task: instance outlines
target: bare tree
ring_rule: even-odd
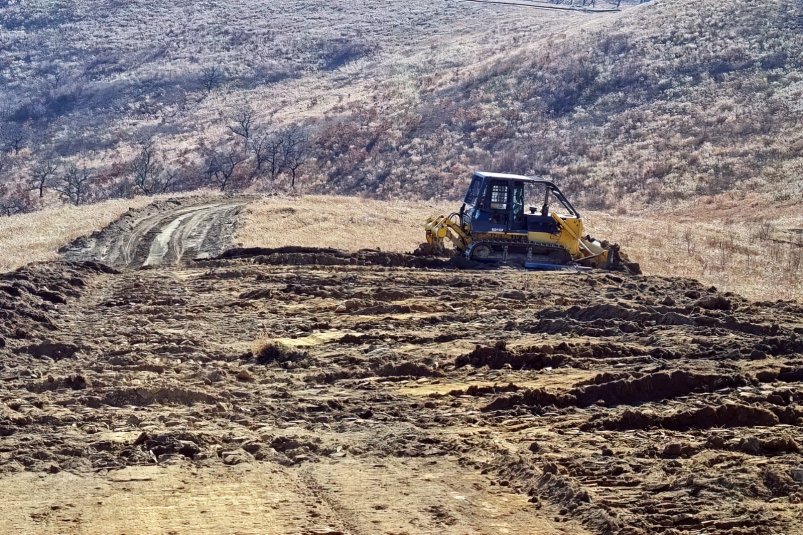
[[[305,162],[308,156],[308,135],[305,129],[297,125],[293,125],[282,131],[282,162],[283,166],[291,175],[291,188],[295,188],[298,170]]]
[[[228,127],[232,133],[243,138],[246,147],[248,146],[250,137],[252,132],[252,128],[255,112],[251,107],[246,105],[238,109],[230,119],[235,123]]]
[[[233,177],[238,166],[246,159],[245,155],[234,149],[221,148],[214,151],[209,154],[206,159],[206,174],[209,180],[215,184],[221,191],[225,191],[230,184]]]
[[[282,148],[284,142],[283,138],[269,133],[256,133],[251,140],[248,147],[254,156],[254,175],[261,175],[264,170],[273,182],[281,172],[283,167],[282,162],[283,153]]]
[[[178,176],[178,172],[173,169],[166,169],[159,159],[153,140],[150,139],[143,142],[139,154],[132,163],[131,170],[135,187],[145,195],[152,195],[158,193],[165,193],[170,187]]]
[[[131,170],[133,176],[134,184],[140,191],[146,195],[152,195],[154,192],[154,184],[157,176],[161,174],[163,170],[161,163],[157,159],[154,141],[149,139],[141,143],[140,151],[138,155],[132,163]]]
[[[208,94],[223,81],[224,73],[222,69],[215,65],[203,67],[201,74],[201,81]]]
[[[33,168],[31,175],[31,190],[38,191],[38,195],[40,199],[44,197],[44,190],[49,186],[51,181],[55,176],[58,170],[58,166],[56,162],[47,160],[40,163]]]
[[[68,169],[59,176],[56,188],[62,196],[64,200],[73,204],[78,205],[85,203],[88,195],[88,191],[92,176],[91,171],[84,167],[80,169],[72,164]]]
[[[178,181],[181,174],[180,169],[170,168],[165,168],[160,176],[158,181],[159,187],[157,191],[160,193],[166,193],[172,188],[174,183]]]
[[[0,125],[0,142],[2,142],[3,148],[6,152],[17,154],[25,145],[27,138],[27,131],[22,125],[12,122],[7,122]]]

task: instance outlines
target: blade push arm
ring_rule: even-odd
[[[448,239],[459,251],[465,251],[470,241],[469,235],[465,232],[460,224],[455,221],[457,214],[452,214],[448,216],[440,216],[429,218],[425,225],[427,243],[435,250],[441,252],[445,249],[445,240]]]

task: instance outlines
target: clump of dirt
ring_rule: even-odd
[[[803,487],[797,482],[796,482],[787,470],[783,470],[773,467],[762,467],[762,479],[765,486],[774,497],[791,497],[791,495],[803,496]],[[797,503],[801,503],[798,498]]]
[[[280,435],[272,437],[265,437],[268,441],[269,446],[282,457],[279,458],[281,464],[290,465],[298,464],[305,461],[314,461],[317,457],[330,454],[337,451],[337,448],[324,443],[320,437],[296,435]],[[266,457],[266,452],[261,451],[255,455],[257,459],[262,459]]]
[[[708,310],[718,310],[727,311],[732,309],[732,303],[730,299],[720,294],[715,294],[717,295],[703,297],[694,303],[695,305]]]
[[[568,364],[571,360],[567,355],[516,350],[509,350],[504,341],[499,341],[493,346],[486,346],[478,345],[470,354],[458,356],[455,360],[455,366],[460,367],[468,365],[476,367],[487,366],[492,369],[500,369],[506,366],[517,370],[528,369],[541,369],[549,367],[557,367]]]
[[[507,396],[500,396],[482,409],[485,411],[496,411],[507,410],[520,407],[525,407],[536,409],[552,406],[557,407],[564,407],[572,405],[576,402],[576,398],[572,395],[552,393],[540,388],[538,389],[526,389],[525,391]]]
[[[588,492],[579,481],[568,474],[566,469],[552,462],[547,462],[540,465],[540,469],[535,468],[521,458],[503,454],[485,468],[485,472],[490,472],[505,485],[514,485],[533,498],[530,500],[538,503],[539,499],[545,499],[559,506],[562,514],[569,514],[583,520],[584,524],[598,533],[620,533],[623,527],[622,522],[609,514],[605,507],[595,504]],[[637,533],[635,530],[626,533]]]
[[[50,375],[44,380],[27,385],[28,391],[40,393],[47,391],[52,391],[64,389],[77,390],[82,390],[88,388],[88,383],[85,376],[78,374],[61,377],[55,377]]]
[[[612,406],[623,404],[635,404],[651,401],[670,399],[690,394],[694,392],[712,391],[724,388],[732,388],[744,385],[746,381],[743,377],[723,375],[714,373],[696,373],[683,370],[673,370],[654,373],[635,378],[619,379],[599,384],[584,386],[571,392],[576,399],[577,405],[581,407],[588,406],[594,403],[603,402],[607,405]]]
[[[457,389],[449,391],[448,395],[456,397],[467,395],[468,396],[480,397],[489,395],[493,395],[502,393],[517,392],[523,389],[521,387],[512,383],[505,385],[472,385],[465,389]]]
[[[168,456],[179,455],[193,460],[202,450],[203,446],[203,440],[195,434],[189,433],[161,433],[155,434],[144,432],[134,441],[133,446],[137,447],[151,455],[153,460],[157,462],[164,462]]]
[[[33,338],[42,331],[52,331],[56,329],[54,320],[58,312],[58,307],[81,295],[90,278],[100,273],[117,273],[112,268],[96,262],[56,262],[30,265],[9,273],[0,274],[0,348],[4,347],[8,338],[22,339]],[[31,351],[37,351],[36,346],[31,346]],[[48,352],[45,347],[44,353],[46,357]]]
[[[462,257],[443,258],[391,252],[385,252],[377,250],[363,250],[352,252],[329,248],[288,246],[277,248],[231,248],[220,255],[214,260],[249,259],[252,263],[272,265],[306,265],[329,266],[346,266],[351,265],[443,269],[473,268],[478,269],[489,269],[489,265],[470,261]]]
[[[645,402],[672,399],[698,392],[709,392],[724,388],[733,388],[746,384],[746,379],[740,376],[731,376],[709,373],[696,373],[683,370],[676,370],[645,374],[635,377],[628,376],[621,378],[611,375],[595,378],[595,383],[575,387],[560,395],[556,395],[541,389],[531,389],[506,397],[501,397],[490,404],[485,410],[504,410],[519,406],[534,407],[550,406],[565,407],[571,406],[586,407],[596,404],[603,404],[608,406],[641,404]],[[614,380],[597,382],[609,378]]]
[[[443,375],[423,364],[407,361],[400,362],[392,362],[384,364],[374,369],[374,373],[378,376],[383,377],[433,377]]]
[[[250,300],[264,299],[268,299],[272,297],[274,292],[273,289],[257,289],[241,293],[239,296],[239,299]]]
[[[595,421],[590,421],[580,427],[585,431],[597,429],[618,430],[645,429],[657,427],[681,431],[686,431],[692,429],[708,429],[716,427],[739,427],[774,426],[780,423],[776,414],[769,410],[761,407],[732,403],[715,406],[708,406],[694,410],[683,410],[664,415],[630,409],[626,409],[621,415],[613,418],[605,418]]]
[[[17,351],[19,353],[26,353],[38,358],[46,358],[56,360],[68,359],[74,357],[82,348],[75,343],[63,342],[42,342],[20,347]]]
[[[159,405],[191,405],[196,403],[213,404],[219,401],[216,397],[196,389],[181,387],[177,385],[134,387],[113,388],[103,396],[99,403],[116,407]]]

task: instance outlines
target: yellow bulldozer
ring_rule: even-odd
[[[530,269],[600,268],[635,273],[641,273],[638,264],[631,262],[622,254],[618,245],[596,240],[586,234],[581,216],[555,184],[547,180],[518,175],[477,171],[474,174],[459,212],[448,215],[429,218],[425,224],[426,240],[419,251],[437,255],[460,254],[473,261],[518,266]]]

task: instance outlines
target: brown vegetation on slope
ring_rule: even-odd
[[[615,14],[591,15],[464,3],[319,3],[302,0],[215,6],[199,12],[187,1],[156,7],[134,1],[107,11],[89,2],[66,2],[47,12],[31,4],[1,7],[9,82],[0,98],[5,154],[0,171],[26,188],[8,187],[0,196],[12,197],[0,210],[26,210],[39,204],[36,193],[25,193],[43,175],[66,198],[77,203],[110,195],[194,188],[204,183],[220,188],[285,188],[297,177],[308,191],[432,197],[459,195],[465,171],[479,165],[500,170],[552,174],[586,208],[674,201],[736,189],[756,189],[779,200],[799,196],[802,143],[799,130],[802,44],[800,3],[727,1],[650,3]],[[311,137],[312,144],[279,156],[280,171],[265,162],[287,125],[306,123],[300,139]],[[155,160],[152,177],[142,173],[143,150],[150,149]],[[38,161],[51,162],[63,159],[61,171],[49,177]],[[90,177],[79,195],[69,178]],[[104,27],[104,48],[97,48],[97,25]],[[250,109],[248,134],[240,120]],[[187,20],[181,29],[171,21]]]
[[[456,194],[463,188],[459,178],[473,166],[532,174],[549,174],[571,193],[582,196],[581,206],[600,208],[630,203],[645,204],[716,194],[735,189],[760,191],[777,200],[796,199],[802,194],[803,138],[800,129],[803,95],[803,8],[799,3],[726,1],[704,2],[681,1],[649,4],[542,38],[534,30],[526,43],[443,86],[437,76],[420,79],[420,90],[393,117],[384,116],[375,104],[351,110],[351,116],[332,124],[321,137],[329,183],[343,191],[359,190],[381,195],[400,190],[435,195]],[[347,159],[342,152],[345,144],[351,147]]]

